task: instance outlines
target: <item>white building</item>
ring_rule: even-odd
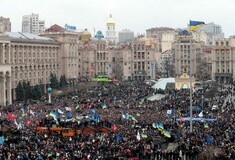
[[[116,30],[115,26],[115,22],[112,17],[112,14],[110,14],[110,17],[106,24],[106,34],[105,38],[108,44],[115,44],[117,41],[116,31],[115,28]]]
[[[33,13],[30,15],[24,15],[22,19],[22,32],[24,33],[28,33],[37,34],[45,30],[45,21],[43,20],[39,20],[39,14],[35,14]]]

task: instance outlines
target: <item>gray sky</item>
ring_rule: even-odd
[[[92,29],[101,30],[104,34],[106,22],[109,18],[109,14],[112,13],[113,18],[116,22],[117,31],[124,29],[129,29],[137,33],[145,33],[145,30],[154,27],[186,28],[190,20],[199,20],[208,23],[212,22],[221,25],[226,37],[231,35],[235,35],[235,0],[0,0],[0,16],[11,18],[12,27],[12,31],[21,31],[22,16],[33,13],[38,13],[41,20],[45,20],[46,26],[47,28],[54,24],[57,24],[63,26],[67,23],[67,24],[76,26],[79,31],[86,28],[93,34],[94,30]]]

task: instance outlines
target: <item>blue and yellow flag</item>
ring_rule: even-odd
[[[205,22],[201,21],[191,21],[190,19],[190,31],[193,31],[199,27],[203,26],[204,24],[205,26]]]
[[[169,138],[171,138],[170,132],[166,131],[165,129],[162,134],[166,137]]]
[[[141,135],[142,138],[147,138],[148,137],[147,134],[143,133]]]
[[[102,104],[102,109],[103,109],[107,108],[106,104]]]
[[[204,128],[206,129],[209,128],[208,124],[204,124]]]
[[[49,115],[49,116],[53,117],[56,122],[57,120],[57,115],[55,111],[51,111]]]

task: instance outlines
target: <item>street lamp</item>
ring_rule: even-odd
[[[202,105],[202,112],[203,110],[203,103],[204,97],[202,93],[202,102],[201,107]]]
[[[71,88],[70,87],[70,81],[68,81],[69,93],[70,91]]]
[[[51,104],[51,98],[52,88],[50,87],[49,86],[47,90],[48,96],[48,103]]]

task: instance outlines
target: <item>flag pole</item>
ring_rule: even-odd
[[[190,58],[190,133],[192,133],[192,127],[193,129],[192,122],[192,55],[191,51],[192,53],[191,44],[191,35],[190,35],[189,39],[190,39],[189,43],[190,42],[189,48]],[[190,34],[191,34],[192,34],[190,28],[190,24],[189,26],[189,30]]]
[[[191,50],[192,52],[191,47],[191,36],[190,39],[190,133],[192,133],[192,126],[193,128],[192,123],[192,55]]]

